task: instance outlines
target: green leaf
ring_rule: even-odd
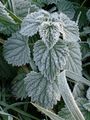
[[[2,52],[2,48],[0,46],[0,80],[9,80],[13,78],[15,75],[16,74],[16,70],[10,65],[9,66],[5,60],[4,60]],[[4,82],[5,81],[3,81],[3,82]],[[2,84],[2,83],[1,82],[1,84]]]
[[[56,75],[60,72],[60,70],[64,69],[66,62],[66,58],[68,51],[67,53],[67,48],[64,42],[60,41],[58,41],[54,47],[52,49],[48,50],[46,46],[43,42],[43,41],[40,40],[36,42],[34,46],[34,60],[39,69],[44,77],[45,77],[49,80],[52,81],[56,79]]]
[[[86,14],[89,21],[90,21],[90,9],[89,9]]]
[[[4,35],[8,35],[8,36],[17,31],[19,27],[18,25],[10,24],[8,26],[1,23],[0,24],[0,33],[3,33]]]
[[[0,57],[0,80],[6,80],[14,78],[13,77],[16,73],[15,69],[13,68],[11,67],[13,66],[8,65],[4,59]]]
[[[83,75],[81,73],[82,70],[81,65],[81,58],[80,45],[77,43],[72,43],[74,42],[66,44],[68,45],[69,54],[67,60],[66,69],[72,72],[74,72],[79,75]]]
[[[20,33],[25,36],[25,35],[28,36],[32,36],[37,33],[38,30],[40,25],[43,21],[44,17],[49,15],[49,13],[43,10],[39,10],[38,12],[35,12],[27,15],[24,19],[21,25],[21,29]]]
[[[40,120],[34,116],[31,115],[31,114],[24,111],[16,107],[11,107],[11,111],[12,110],[22,115],[23,116],[27,116],[25,117],[31,118],[36,120]],[[7,104],[1,101],[0,104],[1,105],[5,107],[8,107],[10,105],[8,104]],[[19,120],[20,120],[20,119],[19,118]]]
[[[13,35],[9,38],[8,39],[5,43],[4,46],[4,56],[8,63],[14,65],[18,66],[25,65],[25,64],[30,62],[30,50],[28,44],[28,38],[23,36],[17,32],[18,33],[11,34]]]
[[[74,16],[75,12],[74,7],[72,3],[72,2],[65,0],[58,0],[57,4],[56,5],[58,9],[59,12],[63,12],[65,14],[70,18],[72,19]]]
[[[54,22],[50,22],[46,21],[48,22],[43,22],[39,28],[39,32],[41,37],[45,44],[46,44],[47,48],[52,48],[56,43],[59,39],[60,34],[59,25],[58,23]]]
[[[25,73],[24,73],[17,75],[13,81],[12,82],[12,89],[11,87],[13,95],[18,99],[20,98],[22,100],[27,97],[26,88],[24,84],[24,80],[23,80],[25,77]]]
[[[57,102],[57,100],[60,100],[60,96],[61,98],[59,90],[58,81],[56,80],[52,83],[46,78],[42,75],[40,74],[42,73],[38,73],[33,71],[29,73],[28,73],[25,79],[24,79],[26,87],[26,91],[27,91],[29,97],[31,97],[31,101],[38,103],[42,106],[46,108],[52,108],[54,104],[55,105]]]
[[[28,13],[29,12],[34,12],[38,10],[38,7],[34,6],[36,5],[31,5],[30,1],[28,0],[17,0],[19,1],[15,0],[14,1],[12,0],[12,2],[14,9],[14,13],[18,16],[22,17],[23,18],[24,16],[25,18]],[[29,10],[30,10],[31,11],[29,11]]]
[[[0,2],[0,22],[15,23],[13,19],[9,16],[8,12],[5,10],[5,6]]]
[[[77,13],[78,15],[81,10],[81,13],[78,23],[80,29],[84,26],[86,26],[88,22],[87,20],[86,11],[87,13],[87,8],[86,7],[82,7],[77,9],[76,7]]]
[[[90,34],[90,27],[88,26],[83,28],[83,32],[80,33],[82,34],[80,35],[85,36]]]
[[[58,115],[62,117],[63,119],[68,120],[75,120],[71,114],[67,107],[63,108],[62,107],[61,111],[59,111]]]
[[[89,57],[90,57],[90,51],[89,44],[87,43],[83,43],[85,44],[81,43],[81,47],[82,57],[83,62],[84,61]]]
[[[49,110],[46,109],[36,104],[32,103],[37,109],[46,115],[52,120],[65,120],[54,113]]]

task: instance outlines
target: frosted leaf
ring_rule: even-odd
[[[9,16],[9,13],[5,10],[5,6],[0,2],[0,21],[10,23],[15,23],[13,19]]]
[[[90,100],[90,86],[87,91],[87,95],[86,95],[89,100]]]
[[[82,72],[82,69],[81,64],[82,66],[81,62],[81,58],[80,45],[77,43],[72,43],[74,42],[66,44],[68,45],[68,51],[69,53],[67,59],[66,69],[70,71],[75,72],[77,74],[82,75],[81,70]]]
[[[90,9],[89,9],[86,14],[89,21],[90,21]]]
[[[83,84],[81,83],[76,83],[75,87],[74,85],[73,94],[75,99],[77,99],[79,97],[83,97],[85,94],[85,88]]]
[[[55,4],[59,1],[57,0],[44,0],[45,2],[46,3],[49,5],[49,4],[53,4],[54,3]],[[42,1],[43,1],[43,0],[42,0]]]
[[[54,22],[50,22],[46,21],[48,22],[43,22],[39,28],[39,32],[41,37],[45,44],[46,44],[47,48],[52,48],[56,43],[59,39],[60,34],[59,25],[58,23]]]
[[[30,50],[28,44],[28,38],[23,36],[17,32],[18,33],[11,34],[13,35],[9,38],[8,39],[5,43],[4,46],[4,56],[8,63],[13,65],[20,66],[30,62]]]
[[[34,60],[39,69],[44,76],[48,78],[47,79],[52,81],[53,80],[55,79],[57,74],[58,74],[59,71],[63,69],[66,63],[67,49],[67,48],[63,42],[58,41],[54,47],[52,49],[48,50],[43,41],[40,40],[36,42],[34,46]]]
[[[80,40],[79,35],[79,29],[77,23],[73,22],[75,21],[70,20],[69,16],[68,18],[66,14],[65,16],[65,14],[61,12],[60,14],[56,13],[52,13],[51,16],[51,20],[55,22],[58,22],[56,23],[60,25],[60,28],[59,28],[61,35],[62,33],[63,40],[70,42],[76,42]]]
[[[57,4],[56,5],[58,9],[58,11],[63,13],[67,15],[68,17],[72,19],[74,16],[75,12],[74,7],[72,3],[72,2],[65,0],[58,0]]]
[[[86,110],[90,112],[90,102],[83,105],[83,106]]]
[[[73,21],[68,18],[70,17],[66,17],[68,16],[63,13],[57,14],[59,13],[54,13],[50,15],[52,16],[51,17],[52,21],[53,21],[57,22],[60,26],[60,33],[61,33],[64,40],[70,42],[76,42],[80,40],[79,36],[79,32],[78,25]]]
[[[36,5],[31,5],[30,1],[28,0],[13,0],[13,2],[12,2],[14,5],[14,13],[18,16],[22,17],[26,17],[26,16],[30,10],[31,13],[32,12],[34,12],[38,10],[38,7],[34,6]]]
[[[19,28],[19,26],[14,24],[5,25],[1,23],[0,24],[0,33],[3,33],[5,35],[11,35],[11,34],[16,32]]]
[[[38,29],[40,33],[40,35],[43,39],[43,41],[44,41],[46,45],[51,46],[51,44],[52,42],[52,46],[57,42],[60,35],[60,33],[61,33],[64,40],[66,41],[73,42],[71,41],[76,42],[81,39],[79,37],[79,32],[78,25],[73,21],[68,18],[67,15],[66,15],[62,13],[58,14],[54,13],[53,14],[49,14],[49,12],[42,10],[37,11],[39,12],[35,12],[31,14],[28,14],[26,17],[23,21],[21,26],[21,30],[20,33],[24,34],[22,35],[32,36],[37,33]],[[49,41],[50,41],[49,43],[48,41]],[[47,45],[47,41],[48,43]]]
[[[27,91],[29,97],[31,97],[31,101],[38,103],[42,106],[46,108],[52,108],[53,106],[53,105],[57,103],[57,100],[60,100],[60,94],[59,90],[58,81],[55,80],[53,83],[51,83],[46,79],[48,78],[46,78],[42,75],[40,74],[42,73],[38,73],[33,71],[29,73],[28,73],[25,79],[24,79],[26,87],[26,91]]]
[[[72,42],[70,41],[77,42],[79,39],[80,41],[79,34],[79,30],[77,24],[73,21],[70,20],[65,14],[61,13],[60,12],[60,16],[58,17],[60,17],[60,21],[61,23],[60,24],[62,28],[61,34],[62,32],[63,35],[63,39],[66,41]]]
[[[58,112],[60,113],[58,113],[60,117],[61,117],[66,120],[75,120],[73,116],[71,114],[67,107],[63,108],[62,107],[61,111]]]
[[[25,36],[25,35],[28,36],[32,36],[37,33],[38,30],[40,25],[43,21],[45,19],[45,15],[46,17],[49,16],[49,13],[43,10],[39,10],[38,12],[35,12],[27,15],[24,19],[21,25],[21,29],[20,33]]]

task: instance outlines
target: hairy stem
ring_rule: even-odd
[[[70,71],[66,71],[66,75],[69,79],[70,77],[70,81],[75,82],[79,82],[84,84],[88,86],[90,86],[90,81],[83,77],[75,73]]]
[[[75,101],[70,89],[67,82],[66,78],[65,71],[64,71],[58,75],[59,85],[60,83],[59,87],[60,85],[60,91],[65,102],[68,108],[75,120],[85,120],[82,114]]]

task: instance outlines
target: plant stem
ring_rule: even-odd
[[[10,15],[16,22],[21,23],[23,21],[18,17],[12,12],[6,8],[5,7],[6,10]]]
[[[66,73],[66,75],[69,79],[70,77],[69,81],[74,82],[79,82],[88,86],[90,86],[90,81],[83,77],[73,72],[67,70]]]
[[[82,114],[75,101],[70,89],[67,82],[66,78],[65,71],[64,71],[58,75],[58,78],[60,89],[61,94],[68,108],[72,115],[75,120],[85,120]]]
[[[84,0],[81,5],[80,7],[81,9],[87,0]]]

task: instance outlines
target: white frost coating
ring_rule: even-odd
[[[69,79],[70,78],[71,81],[79,82],[88,86],[90,86],[90,81],[80,75],[79,75],[74,72],[68,71],[67,69],[66,74],[66,75]]]
[[[36,11],[40,8],[36,7],[36,5],[31,5],[31,2],[28,0],[11,0],[12,2],[14,13],[18,16],[24,18],[22,17],[26,17],[26,14],[27,16],[29,9],[31,14],[31,12],[35,12]]]
[[[31,101],[38,103],[42,106],[46,108],[52,108],[54,104],[57,104],[57,100],[61,101],[60,100],[61,96],[59,90],[58,81],[55,80],[53,83],[50,83],[50,81],[42,75],[41,75],[40,71],[39,73],[32,71],[29,73],[28,73],[24,80],[25,81],[26,89],[27,92],[29,97],[31,97]]]
[[[68,45],[68,50],[69,54],[68,54],[66,68],[64,69],[71,71],[71,72],[75,72],[75,74],[77,74],[81,76],[82,76],[81,70],[82,72],[82,68],[81,64],[82,66],[81,60],[81,56],[80,47],[79,43],[76,42],[72,43],[74,42],[70,42],[66,45]]]
[[[58,14],[59,13],[54,13],[50,14],[50,13],[44,10],[39,10],[39,11],[29,14],[25,17],[23,21],[21,26],[21,30],[20,33],[24,35],[31,36],[32,36],[38,32],[39,30],[40,34],[40,37],[41,35],[42,39],[48,47],[53,47],[58,40],[59,37],[62,33],[63,39],[63,40],[71,42],[74,41],[72,42],[76,42],[81,39],[79,37],[79,32],[78,25],[73,21],[68,18],[67,15],[66,15],[62,13]]]
[[[63,12],[65,14],[71,19],[74,17],[75,12],[73,4],[71,1],[63,0],[59,0],[57,3],[57,7],[59,12]]]
[[[87,95],[86,95],[89,100],[90,100],[90,86],[87,91]]]
[[[69,19],[69,16],[68,18],[66,14],[65,16],[65,14],[61,12],[60,14],[56,13],[51,14],[51,18],[53,22],[54,21],[58,23],[60,27],[60,32],[62,33],[63,37],[64,40],[70,42],[76,42],[80,40],[79,35],[79,29],[77,23],[76,23],[73,21]]]
[[[90,112],[90,102],[87,103],[82,106],[86,109],[86,110]]]
[[[73,90],[73,95],[75,100],[79,98],[77,97],[83,97],[85,92],[85,88],[83,84],[81,83],[76,83]]]
[[[90,8],[87,12],[87,14],[86,14],[89,21],[90,21]]]
[[[49,48],[49,49],[53,47],[59,39],[60,33],[60,28],[58,23],[56,22],[52,22],[46,21],[48,22],[44,22],[40,25],[39,30],[40,35],[45,44],[46,44],[47,48]]]
[[[60,70],[64,69],[64,68],[66,64],[67,53],[68,54],[67,48],[64,43],[65,42],[60,41],[62,42],[58,41],[54,47],[51,49],[49,51],[42,40],[40,40],[36,42],[34,46],[34,60],[36,64],[41,72],[48,80],[52,81],[56,79],[56,75],[60,72]]]
[[[65,76],[66,76],[65,73],[65,71],[61,72],[58,76],[58,78],[60,89],[61,94],[69,110],[73,116],[74,116],[75,120],[85,120],[82,114],[77,105],[71,92],[69,87]]]
[[[68,18],[65,14],[61,13],[60,14],[59,16],[60,20],[60,26],[62,27],[62,31],[61,32],[63,35],[63,39],[66,41],[73,42],[71,41],[76,42],[81,39],[79,37],[79,32],[78,25],[73,21]]]
[[[9,38],[8,39],[5,43],[4,46],[4,56],[8,63],[13,65],[14,66],[18,66],[25,65],[25,64],[30,62],[30,50],[28,44],[28,38],[24,36],[23,37],[20,33],[16,32],[18,33],[11,34],[13,35]]]
[[[25,35],[28,36],[32,36],[38,32],[40,24],[42,23],[46,16],[46,19],[49,15],[49,13],[43,10],[39,10],[38,12],[35,12],[27,15],[24,19],[21,25],[21,29],[20,33],[25,36]]]

